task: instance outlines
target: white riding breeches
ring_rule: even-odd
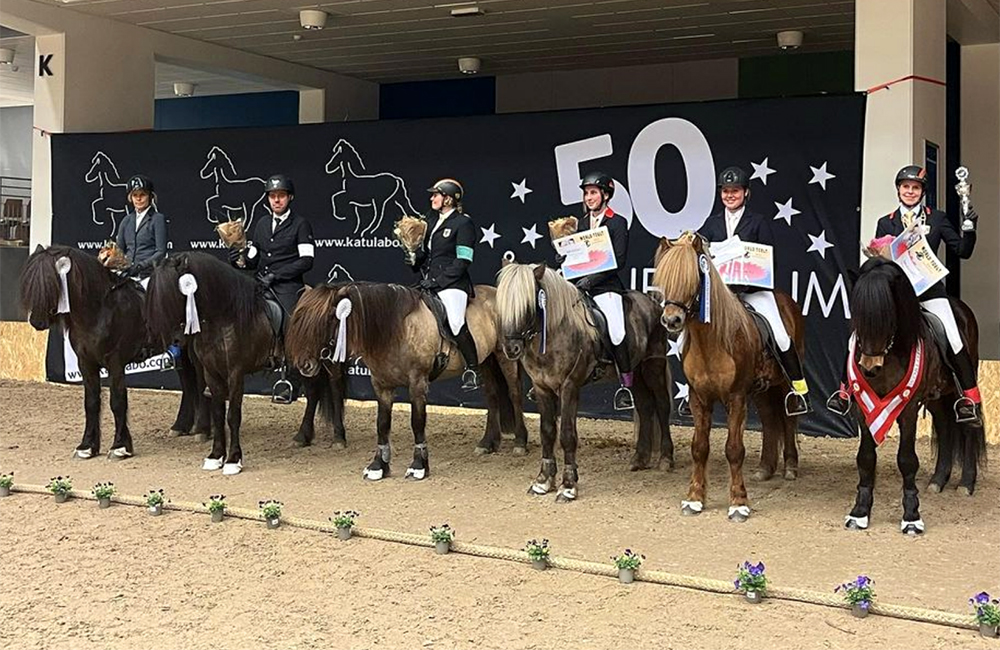
[[[448,319],[449,325],[453,335],[457,336],[464,325],[466,321],[466,309],[469,295],[464,290],[458,289],[450,288],[438,291],[437,294],[442,301],[445,307]]]
[[[956,354],[960,352],[964,346],[950,302],[947,298],[935,298],[920,302],[923,309],[937,316],[943,323],[952,352]]]
[[[621,294],[613,292],[606,292],[593,297],[598,306],[607,319],[609,334],[612,344],[618,346],[624,339],[626,334],[623,301]]]
[[[783,322],[773,292],[769,291],[757,291],[751,293],[747,293],[742,296],[743,301],[766,318],[771,327],[775,338],[775,342],[781,352],[788,351],[791,345],[791,340]]]
[[[147,277],[140,280],[139,281],[140,284],[144,290],[148,290],[148,285],[151,278]]]

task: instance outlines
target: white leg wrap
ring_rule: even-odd
[[[231,476],[241,473],[243,467],[242,458],[239,462],[235,463],[225,463],[222,469],[223,475]]]
[[[683,510],[688,510],[697,513],[701,513],[704,507],[703,502],[699,501],[692,501],[682,500],[681,504]]]
[[[576,488],[561,488],[557,496],[557,497],[567,501],[571,501],[577,499],[577,492]]]
[[[377,481],[382,479],[384,474],[383,469],[371,470],[366,467],[363,471],[363,478],[367,480],[373,481]]]
[[[408,478],[412,478],[416,480],[423,480],[426,475],[426,469],[423,468],[419,469],[415,469],[411,467],[406,470],[405,477]]]
[[[745,518],[749,518],[751,511],[748,505],[741,505],[739,506],[730,506],[728,510],[728,516],[731,517],[735,514],[739,514],[741,516]]]
[[[209,458],[205,458],[204,460],[202,469],[206,471],[215,471],[223,468],[224,463],[224,459],[221,458],[217,459]]]
[[[134,455],[124,447],[113,448],[109,453],[109,459],[115,459],[119,460],[128,458]]]
[[[78,459],[88,459],[92,457],[93,453],[92,449],[88,448],[86,449],[79,449],[75,450],[73,456]]]
[[[922,519],[917,519],[919,520],[911,521],[901,520],[901,532],[905,532],[908,527],[912,527],[922,534],[925,530],[925,525]]]
[[[855,528],[862,530],[868,529],[869,524],[869,516],[861,517],[855,517],[848,514],[845,518],[845,526],[848,527],[853,523]]]

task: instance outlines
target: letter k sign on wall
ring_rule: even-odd
[[[52,54],[39,54],[38,77],[53,76],[53,73],[49,66],[54,55]]]

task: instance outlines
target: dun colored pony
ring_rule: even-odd
[[[934,441],[937,463],[928,488],[933,492],[940,492],[948,482],[956,454],[962,465],[962,475],[958,489],[969,495],[974,492],[978,465],[985,460],[985,428],[956,422],[951,407],[958,390],[921,312],[919,301],[907,277],[895,263],[874,257],[864,264],[850,296],[857,362],[866,381],[879,396],[886,396],[906,382],[912,357],[919,343],[924,357],[919,385],[896,419],[900,434],[897,462],[903,481],[901,532],[913,535],[922,534],[925,528],[919,513],[918,491],[915,480],[919,465],[915,444],[918,410],[924,404],[933,417]],[[844,524],[851,529],[867,529],[872,506],[877,452],[876,441],[863,424],[857,461],[859,480],[856,501]],[[973,362],[978,363],[978,327],[973,313],[962,301],[952,298],[951,302],[963,340],[973,357]],[[857,400],[853,400],[855,413],[860,422],[864,421],[857,409]]]
[[[243,461],[240,434],[245,375],[279,365],[282,355],[281,344],[268,317],[268,307],[259,285],[251,277],[208,254],[195,252],[169,256],[155,268],[149,284],[146,303],[150,330],[162,340],[184,339],[186,347],[197,360],[211,394],[211,424],[214,446],[202,465],[205,470],[222,469],[227,476],[242,471]],[[306,415],[296,440],[302,445],[312,441],[312,417],[316,407],[307,404]],[[317,389],[306,384],[307,400],[313,401]],[[230,432],[227,452],[226,423]],[[185,330],[194,324],[199,331]],[[182,293],[182,285],[191,295]]]
[[[529,489],[529,494],[544,495],[555,489],[557,467],[554,450],[557,426],[564,457],[564,473],[555,499],[559,502],[573,501],[578,495],[577,420],[580,388],[590,381],[615,378],[614,365],[605,362],[599,333],[578,289],[546,266],[509,263],[499,273],[497,296],[498,320],[503,338],[503,351],[509,359],[519,360],[532,380],[541,415],[542,462],[539,474]],[[671,469],[674,465],[672,441],[669,430],[670,400],[665,331],[659,326],[657,306],[649,297],[631,290],[625,294],[626,324],[631,347],[630,356],[638,361],[632,389],[635,405],[634,421],[637,431],[637,446],[630,469],[643,469],[651,464],[652,448],[657,431],[661,436],[660,460],[666,459]]]
[[[706,472],[713,407],[716,401],[722,402],[728,415],[726,455],[730,468],[729,520],[744,522],[751,515],[742,469],[745,456],[744,433],[748,399],[753,399],[762,423],[763,437],[760,466],[754,478],[767,481],[776,471],[779,449],[784,446],[784,477],[790,481],[798,477],[798,456],[796,434],[797,418],[785,415],[784,399],[790,388],[788,381],[775,360],[766,350],[750,313],[739,299],[723,282],[713,264],[708,263],[710,316],[705,323],[697,319],[699,295],[705,281],[699,263],[700,255],[707,254],[702,238],[692,233],[686,233],[676,240],[663,239],[657,251],[654,278],[664,297],[662,322],[670,333],[684,332],[682,363],[690,388],[690,402],[695,429],[692,445],[693,471],[687,498],[682,501],[682,514],[697,515],[703,510],[706,496]],[[783,322],[801,358],[804,352],[804,324],[800,310],[786,293],[774,291]]]
[[[429,457],[425,433],[427,392],[431,381],[438,376],[445,378],[460,374],[464,365],[456,349],[441,336],[435,318],[416,290],[395,284],[353,282],[340,285],[321,285],[307,292],[300,301],[293,315],[286,346],[290,360],[305,376],[316,376],[324,364],[339,362],[338,333],[346,329],[340,337],[342,359],[362,359],[370,371],[377,402],[377,448],[372,461],[362,473],[367,480],[379,480],[390,474],[390,444],[391,417],[395,390],[403,386],[409,390],[414,447],[413,460],[405,476],[420,480],[429,474]],[[477,285],[475,298],[468,304],[467,319],[483,363],[485,395],[488,407],[486,430],[476,453],[489,453],[499,450],[501,430],[515,433],[515,454],[525,453],[527,439],[520,399],[520,384],[517,364],[497,359],[497,334],[494,322],[495,306],[495,288]]]
[[[72,248],[61,246],[45,248],[39,246],[26,262],[20,278],[20,299],[32,326],[39,332],[58,325],[66,334],[77,358],[85,394],[85,424],[83,438],[73,454],[75,458],[85,459],[100,455],[101,368],[107,369],[110,386],[110,401],[115,421],[115,435],[108,459],[119,460],[133,455],[134,447],[127,420],[128,404],[124,367],[129,363],[143,360],[145,354],[163,348],[151,344],[144,326],[143,293],[138,284],[107,269],[93,256]],[[181,373],[183,395],[180,409],[172,429],[187,432],[194,424],[200,392],[192,373]]]

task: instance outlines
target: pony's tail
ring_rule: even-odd
[[[346,366],[342,363],[329,364],[314,380],[318,383],[316,396],[318,409],[321,421],[326,424],[332,426],[336,424],[335,419],[338,412],[342,414],[347,395],[346,374]],[[328,374],[327,378],[322,376]]]
[[[482,365],[482,369],[494,381],[496,386],[499,411],[500,428],[502,433],[515,433],[517,426],[515,416],[514,405],[510,397],[510,387],[495,355],[491,355]],[[522,371],[519,363],[517,369],[517,379],[520,384],[522,377]]]
[[[168,344],[182,332],[182,325],[185,319],[185,310],[186,300],[179,287],[178,282],[181,274],[177,258],[170,258],[155,266],[147,288],[145,304],[145,312],[149,334],[155,339]]]

